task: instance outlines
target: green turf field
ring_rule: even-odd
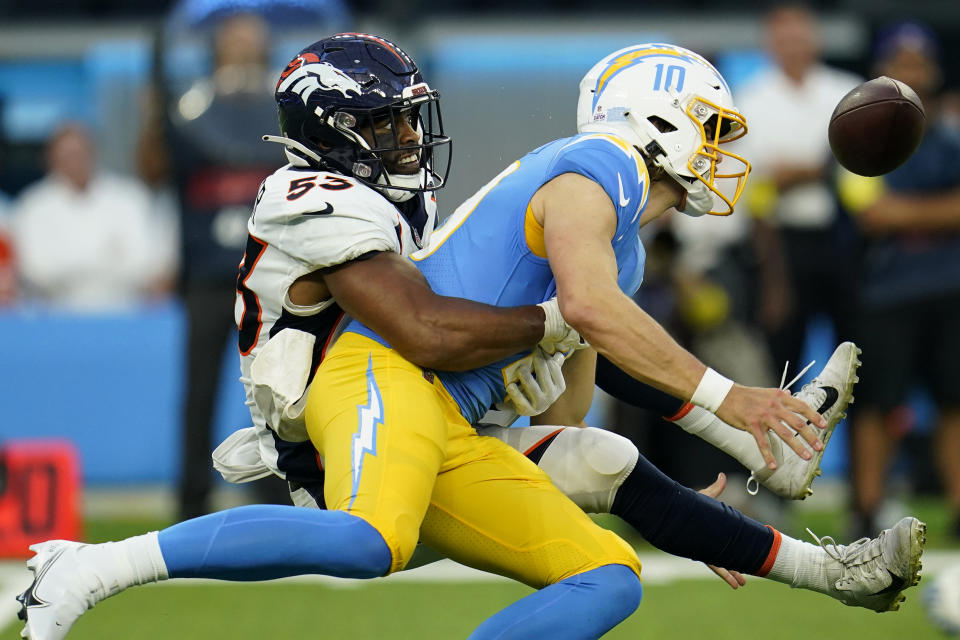
[[[338,588],[314,583],[202,584],[174,583],[133,589],[100,604],[78,622],[68,640],[242,640],[318,638],[342,640],[391,639],[463,639],[485,618],[531,591],[510,582],[378,582],[350,582]],[[909,591],[900,612],[882,614],[846,607],[832,599],[750,577],[746,588],[735,592],[715,578],[646,584],[643,601],[636,614],[605,637],[612,639],[679,639],[742,640],[761,637],[773,640],[884,640],[918,640],[945,638],[927,622],[919,594],[929,579]],[[914,500],[910,509],[930,524],[928,549],[956,549],[956,540],[946,536],[947,516],[938,500]],[[116,539],[165,526],[163,521],[127,520],[96,520],[87,522],[85,538],[89,541]],[[838,512],[804,512],[796,518],[820,533],[842,532],[843,514]],[[18,640],[19,622],[0,631],[0,640]],[[790,526],[786,532],[804,538],[802,526]],[[600,520],[628,536],[615,519]],[[642,552],[652,551],[645,542],[630,536]]]
[[[140,640],[259,640],[264,638],[395,639],[461,639],[489,615],[530,591],[526,588],[508,583],[453,584],[415,583],[392,584],[380,582],[357,588],[332,588],[309,584],[250,585],[154,586],[131,590],[104,602],[80,620],[69,637],[73,640],[133,639]],[[861,640],[941,638],[925,619],[917,598],[912,594],[898,613],[881,614],[849,608],[835,601],[754,579],[743,591],[734,592],[717,581],[687,581],[647,586],[641,606],[631,618],[605,637],[612,639],[686,639],[741,640],[762,637],[780,640],[844,639]],[[0,635],[0,640],[17,640],[19,625],[11,626]]]

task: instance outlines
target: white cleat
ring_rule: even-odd
[[[75,621],[84,613],[107,595],[104,586],[97,578],[85,574],[77,557],[78,551],[88,545],[82,543],[60,540],[54,540],[32,545],[29,549],[37,553],[27,563],[27,567],[34,573],[34,580],[28,589],[16,598],[21,606],[17,616],[26,623],[20,637],[31,640],[60,640],[66,636]]]
[[[916,585],[920,581],[921,557],[925,540],[926,524],[913,517],[906,517],[891,528],[883,531],[874,539],[863,538],[849,545],[837,545],[831,537],[818,538],[808,530],[828,555],[825,567],[831,589],[828,594],[847,605],[867,608],[877,612],[896,611],[905,598],[902,592],[908,587]]]
[[[853,400],[853,388],[858,379],[857,370],[861,363],[858,357],[861,351],[853,342],[844,342],[838,346],[819,374],[794,395],[823,416],[827,423],[826,427],[818,432],[824,447],[819,451],[811,450],[812,456],[810,460],[805,460],[793,452],[778,436],[771,434],[769,438],[772,451],[777,463],[777,469],[771,470],[765,466],[752,471],[747,487],[750,493],[756,494],[754,483],[758,482],[774,493],[785,498],[800,500],[804,499],[813,493],[811,486],[815,477],[821,475],[820,465],[828,442],[836,426],[846,415],[846,408]]]

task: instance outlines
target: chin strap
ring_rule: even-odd
[[[305,159],[311,159],[319,164],[323,164],[322,158],[315,152],[311,150],[301,143],[295,140],[281,136],[269,135],[263,135],[261,140],[268,142],[272,142],[281,144],[290,149],[306,157]]]
[[[285,145],[288,157],[293,163],[295,159],[304,162],[309,159],[323,166],[324,162],[321,156],[298,141],[283,136],[267,135],[263,135],[261,140]],[[376,184],[369,182],[365,183],[377,190],[390,200],[394,202],[403,202],[413,197],[419,191],[413,190],[391,188],[391,184],[387,182],[382,172]],[[407,187],[413,187],[420,186],[425,179],[424,174],[425,170],[421,169],[419,173],[412,176],[389,174],[389,179],[398,182],[396,186]],[[402,184],[407,181],[411,184]]]
[[[701,181],[696,179],[692,182],[681,177],[666,160],[666,154],[654,158],[654,162],[660,167],[685,190],[685,194],[676,208],[683,213],[695,217],[700,217],[712,211],[714,203],[712,193]]]
[[[661,146],[645,129],[645,124],[639,121],[633,113],[629,113],[626,118],[630,130],[636,135],[640,142],[643,154],[650,159],[684,189],[685,193],[676,207],[678,211],[693,217],[699,217],[708,213],[713,209],[714,201],[710,189],[700,180],[694,179],[692,182],[680,176],[669,161],[666,153]],[[675,99],[679,105],[679,100],[675,95]]]

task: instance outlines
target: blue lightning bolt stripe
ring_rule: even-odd
[[[352,491],[348,509],[349,510],[357,496],[360,482],[365,454],[376,456],[377,424],[383,424],[383,408],[381,394],[373,374],[371,353],[369,357],[366,377],[368,398],[367,404],[358,406],[358,431],[353,435],[352,448]]]
[[[600,75],[595,86],[592,107],[595,109],[601,95],[611,79],[625,69],[643,63],[645,59],[662,57],[671,58],[678,58],[686,62],[698,62],[708,68],[729,93],[729,86],[713,65],[709,63],[706,59],[691,51],[685,50],[679,50],[667,44],[651,43],[626,50],[616,57],[611,59],[604,70]]]

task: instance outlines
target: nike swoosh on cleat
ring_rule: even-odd
[[[836,388],[828,386],[822,386],[819,388],[825,391],[826,396],[822,404],[817,410],[818,413],[822,414],[832,408],[839,398],[839,392]]]
[[[902,591],[906,583],[904,579],[887,570],[887,571],[891,578],[891,584],[882,590],[871,595],[880,595]]]
[[[619,203],[621,207],[625,207],[629,204],[630,200],[629,198],[625,198],[621,177],[619,173],[618,174],[619,198]]]
[[[48,561],[40,574],[36,575],[32,583],[23,593],[15,598],[21,603],[21,607],[18,613],[18,618],[24,621],[27,621],[27,609],[33,607],[42,607],[49,606],[49,603],[38,598],[35,594],[35,590],[46,573],[52,565],[63,553],[65,549],[61,547]]]

